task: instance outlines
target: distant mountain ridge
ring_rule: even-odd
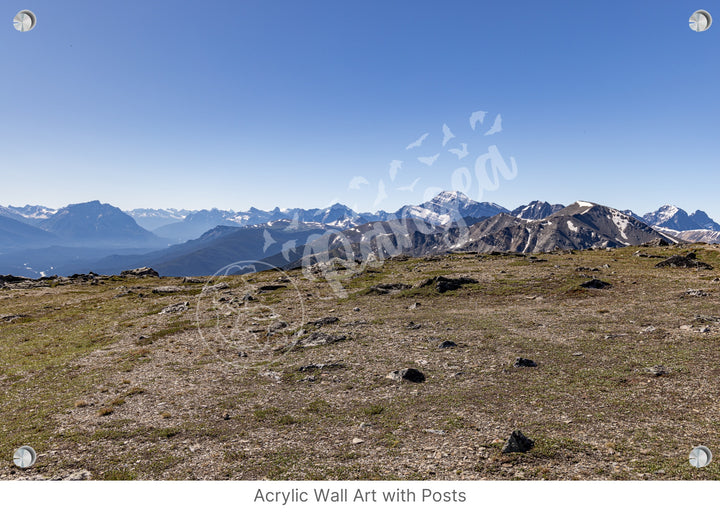
[[[643,219],[650,225],[678,231],[697,230],[705,230],[720,231],[720,224],[714,221],[704,212],[699,210],[690,214],[676,206],[672,205],[664,205],[657,210],[644,215]]]
[[[527,205],[523,205],[510,212],[513,216],[523,219],[534,220],[543,219],[566,207],[561,204],[551,204],[537,200],[535,200]]]
[[[532,253],[558,248],[614,247],[632,245],[664,236],[668,240],[720,242],[720,226],[705,213],[699,210],[690,214],[670,204],[642,217],[629,210],[622,211],[588,202],[577,202],[567,207],[536,200],[510,211],[497,204],[474,201],[461,192],[443,192],[421,205],[407,205],[393,212],[358,213],[339,202],[324,209],[275,209],[267,211],[252,208],[244,212],[226,210],[138,209],[131,211],[137,218],[145,218],[146,224],[160,224],[167,220],[175,222],[160,225],[154,233],[141,227],[132,216],[111,205],[95,201],[54,209],[35,205],[0,207],[0,272],[36,274],[59,270],[76,272],[96,267],[108,272],[143,265],[157,265],[163,274],[212,274],[211,268],[234,256],[248,261],[271,257],[282,263],[299,254],[313,237],[333,234],[328,241],[348,239],[355,246],[364,246],[375,239],[378,231],[390,237],[378,247],[393,246],[393,240],[410,244],[408,254],[428,254],[452,251],[518,251]],[[392,221],[410,221],[407,235],[394,234],[397,225]],[[468,230],[470,239],[464,242],[459,235]],[[185,239],[188,233],[198,235],[194,239]]]

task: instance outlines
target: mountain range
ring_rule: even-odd
[[[67,274],[90,270],[109,274],[140,266],[151,266],[164,275],[209,275],[233,261],[266,259],[273,264],[288,266],[318,246],[313,240],[321,237],[331,256],[341,256],[350,247],[368,249],[385,256],[398,252],[419,255],[459,251],[508,251],[534,253],[559,248],[613,247],[640,244],[654,239],[720,242],[720,225],[701,210],[689,214],[676,206],[666,205],[653,212],[640,216],[629,210],[622,211],[590,202],[577,202],[567,206],[536,200],[511,210],[493,203],[473,201],[461,192],[443,192],[421,205],[406,205],[393,212],[359,213],[340,203],[323,209],[275,209],[267,211],[254,208],[241,212],[225,210],[137,209],[127,212],[98,201],[69,205],[60,209],[34,205],[0,207],[0,274],[32,275]]]

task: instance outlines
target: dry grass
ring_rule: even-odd
[[[522,257],[459,255],[430,260],[389,261],[367,273],[343,281],[350,296],[338,299],[325,281],[309,281],[298,271],[289,272],[294,284],[242,305],[232,303],[251,287],[278,281],[280,273],[268,272],[230,280],[231,289],[205,299],[195,291],[159,296],[150,292],[159,285],[180,285],[180,279],[114,280],[101,285],[73,285],[22,291],[0,290],[0,313],[29,316],[0,324],[0,409],[4,417],[0,451],[29,443],[41,454],[32,474],[51,477],[86,468],[98,479],[720,479],[717,461],[704,469],[691,469],[686,457],[693,446],[703,444],[714,450],[720,441],[720,383],[720,302],[720,247],[698,245],[691,248],[716,271],[655,269],[656,259],[634,257],[635,248],[542,255],[537,263]],[[480,283],[442,294],[425,287],[391,295],[364,294],[374,284],[385,282],[415,283],[438,274],[475,277]],[[340,321],[307,331],[347,337],[344,341],[288,349],[294,329],[326,316],[337,316]],[[537,443],[527,454],[502,455],[502,441],[517,428]],[[388,372],[410,366],[425,372],[426,383],[396,383],[384,377]],[[613,284],[609,290],[580,289],[590,274]],[[189,312],[159,315],[164,306],[189,300]],[[538,368],[512,368],[517,356],[536,360]],[[29,474],[0,466],[0,477],[13,479]],[[678,250],[659,248],[642,251],[669,256]],[[656,377],[649,368],[662,364],[669,374]],[[447,339],[457,342],[457,348],[439,349],[437,344]],[[709,296],[683,296],[688,289],[703,289]],[[289,327],[266,331],[278,318]],[[114,297],[131,287],[133,295]]]

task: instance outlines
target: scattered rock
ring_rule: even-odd
[[[697,260],[695,253],[689,253],[685,256],[679,255],[675,255],[655,265],[656,268],[670,267],[673,268],[692,268],[712,270],[712,266],[706,263]]]
[[[182,281],[184,283],[197,284],[204,283],[204,280],[200,278],[190,277],[184,277]]]
[[[406,326],[406,328],[412,330],[416,330],[421,328],[421,324],[413,323],[415,322],[410,321]]]
[[[698,330],[698,332],[703,333],[709,333],[711,330],[709,326],[704,326]]]
[[[61,479],[69,481],[73,481],[92,480],[92,473],[86,470],[82,470],[80,471],[74,472]]]
[[[153,288],[152,291],[153,294],[167,294],[180,292],[184,290],[179,287],[175,286],[158,286],[160,287]]]
[[[611,287],[611,284],[598,279],[593,279],[589,281],[584,283],[580,287],[588,289],[606,289]]]
[[[358,312],[360,311],[360,308],[359,307],[355,307],[354,306],[353,311]]]
[[[125,277],[134,277],[138,278],[153,277],[159,277],[159,274],[153,269],[149,267],[134,268],[136,269],[126,270],[121,272],[120,276]]]
[[[574,356],[579,357],[584,355],[583,352],[575,352],[571,354]]]
[[[477,280],[468,277],[450,278],[442,276],[437,276],[424,280],[416,286],[420,288],[434,285],[438,293],[443,293],[449,291],[456,290],[467,284],[479,284]]]
[[[434,429],[424,429],[424,432],[432,434],[441,435],[446,435],[446,432],[442,430]]]
[[[286,288],[287,286],[283,284],[270,284],[266,285],[260,286],[256,289],[259,293],[266,292],[274,291],[279,289]]]
[[[288,327],[288,323],[282,320],[278,320],[269,325],[268,328],[269,331],[275,331],[283,329]]]
[[[255,299],[252,295],[248,294],[246,294],[242,297],[241,301],[245,302],[248,301],[254,301]]]
[[[164,308],[160,311],[160,314],[165,314],[178,313],[183,312],[189,309],[189,302],[183,302],[171,305]]]
[[[320,326],[336,323],[339,321],[339,318],[334,316],[329,316],[331,317],[325,317],[315,321],[310,322],[311,325],[314,325],[319,328]]]
[[[534,445],[534,441],[526,437],[520,430],[517,430],[512,432],[512,433],[505,444],[501,452],[504,454],[511,453],[524,453],[529,451]]]
[[[277,382],[281,382],[281,376],[278,372],[270,371],[264,371],[259,373],[261,376],[269,378]]]
[[[440,349],[445,349],[457,347],[456,343],[450,340],[445,340],[437,347]]]
[[[212,292],[216,292],[222,290],[228,289],[231,287],[225,282],[221,282],[216,284],[211,285],[207,285],[203,287],[202,292],[205,293]]]
[[[641,244],[641,246],[646,247],[665,247],[670,245],[670,243],[666,240],[662,238],[655,238],[643,244]]]
[[[330,370],[343,369],[347,367],[341,363],[319,363],[317,364],[311,364],[299,367],[298,370],[300,372],[307,372],[319,370]]]
[[[6,284],[18,283],[22,282],[31,281],[32,279],[25,277],[20,277],[12,275],[0,275],[0,284]]]
[[[243,358],[247,358],[248,356],[247,352],[243,351],[239,351],[241,352],[238,352],[238,357]]]
[[[692,327],[691,325],[682,325],[678,328],[681,330],[685,331],[689,331],[693,328]]]
[[[537,367],[537,363],[536,363],[532,360],[524,358],[518,357],[513,365],[515,367]]]
[[[12,322],[18,319],[20,319],[28,317],[27,315],[19,314],[7,314],[5,315],[0,315],[0,322]]]
[[[421,304],[417,302],[416,302],[408,306],[408,310],[414,310],[421,306]]]
[[[720,322],[720,317],[701,315],[696,315],[695,318],[696,321],[711,323]]]
[[[360,422],[359,428],[362,430],[367,429],[373,426],[372,425],[371,423],[362,422],[361,424]]]
[[[657,328],[651,325],[646,327],[641,330],[641,333],[649,333],[653,332],[658,329]]]
[[[355,437],[352,441],[352,444],[355,445],[359,444],[364,443],[364,440],[360,438]]]
[[[228,412],[224,412],[222,416],[223,420],[230,420],[231,417],[229,413]]]
[[[334,335],[317,332],[314,332],[299,339],[294,343],[295,345],[307,348],[327,345],[346,340],[348,336],[342,335]]]
[[[404,368],[406,369],[397,370],[390,373],[385,377],[397,381],[403,381],[403,380],[415,383],[423,383],[426,379],[425,375],[420,371],[416,369],[412,368]]]
[[[683,294],[683,296],[696,297],[706,297],[710,295],[705,291],[700,289],[699,289],[687,289]]]
[[[657,377],[667,375],[671,372],[670,371],[662,365],[657,365],[647,369],[651,374]]]
[[[648,254],[639,250],[632,255],[642,258],[666,258],[665,256],[659,255]]]
[[[389,294],[406,290],[411,288],[412,286],[406,284],[398,283],[382,283],[376,285],[369,288],[369,292],[378,294],[382,295]]]
[[[575,268],[576,273],[577,272],[587,271],[590,272],[599,272],[599,269],[597,268],[591,268],[582,266]]]

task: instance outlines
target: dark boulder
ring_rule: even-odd
[[[466,277],[452,278],[441,276],[435,276],[424,281],[416,286],[420,288],[434,285],[438,293],[443,293],[449,291],[456,290],[467,284],[478,284],[479,282],[475,279]]]
[[[390,373],[385,377],[397,381],[406,381],[414,383],[421,383],[426,380],[425,375],[420,371],[416,369],[412,368],[407,368],[405,369],[397,370]]]
[[[611,284],[598,279],[593,279],[589,281],[582,284],[581,285],[582,288],[591,289],[606,289],[611,287]]]
[[[532,360],[524,358],[518,357],[515,362],[513,366],[516,367],[537,367],[537,363],[536,363]]]
[[[511,437],[510,435],[501,452],[504,454],[509,453],[524,453],[529,451],[534,445],[534,441],[525,436],[520,430],[512,431]]]
[[[693,268],[710,270],[714,268],[706,263],[697,260],[695,253],[689,253],[685,256],[679,255],[675,255],[655,265],[656,268],[670,267],[673,268]]]
[[[159,274],[153,269],[149,267],[142,267],[140,268],[134,268],[136,269],[122,271],[120,276],[125,277],[135,277],[139,278],[152,277],[159,277]]]

